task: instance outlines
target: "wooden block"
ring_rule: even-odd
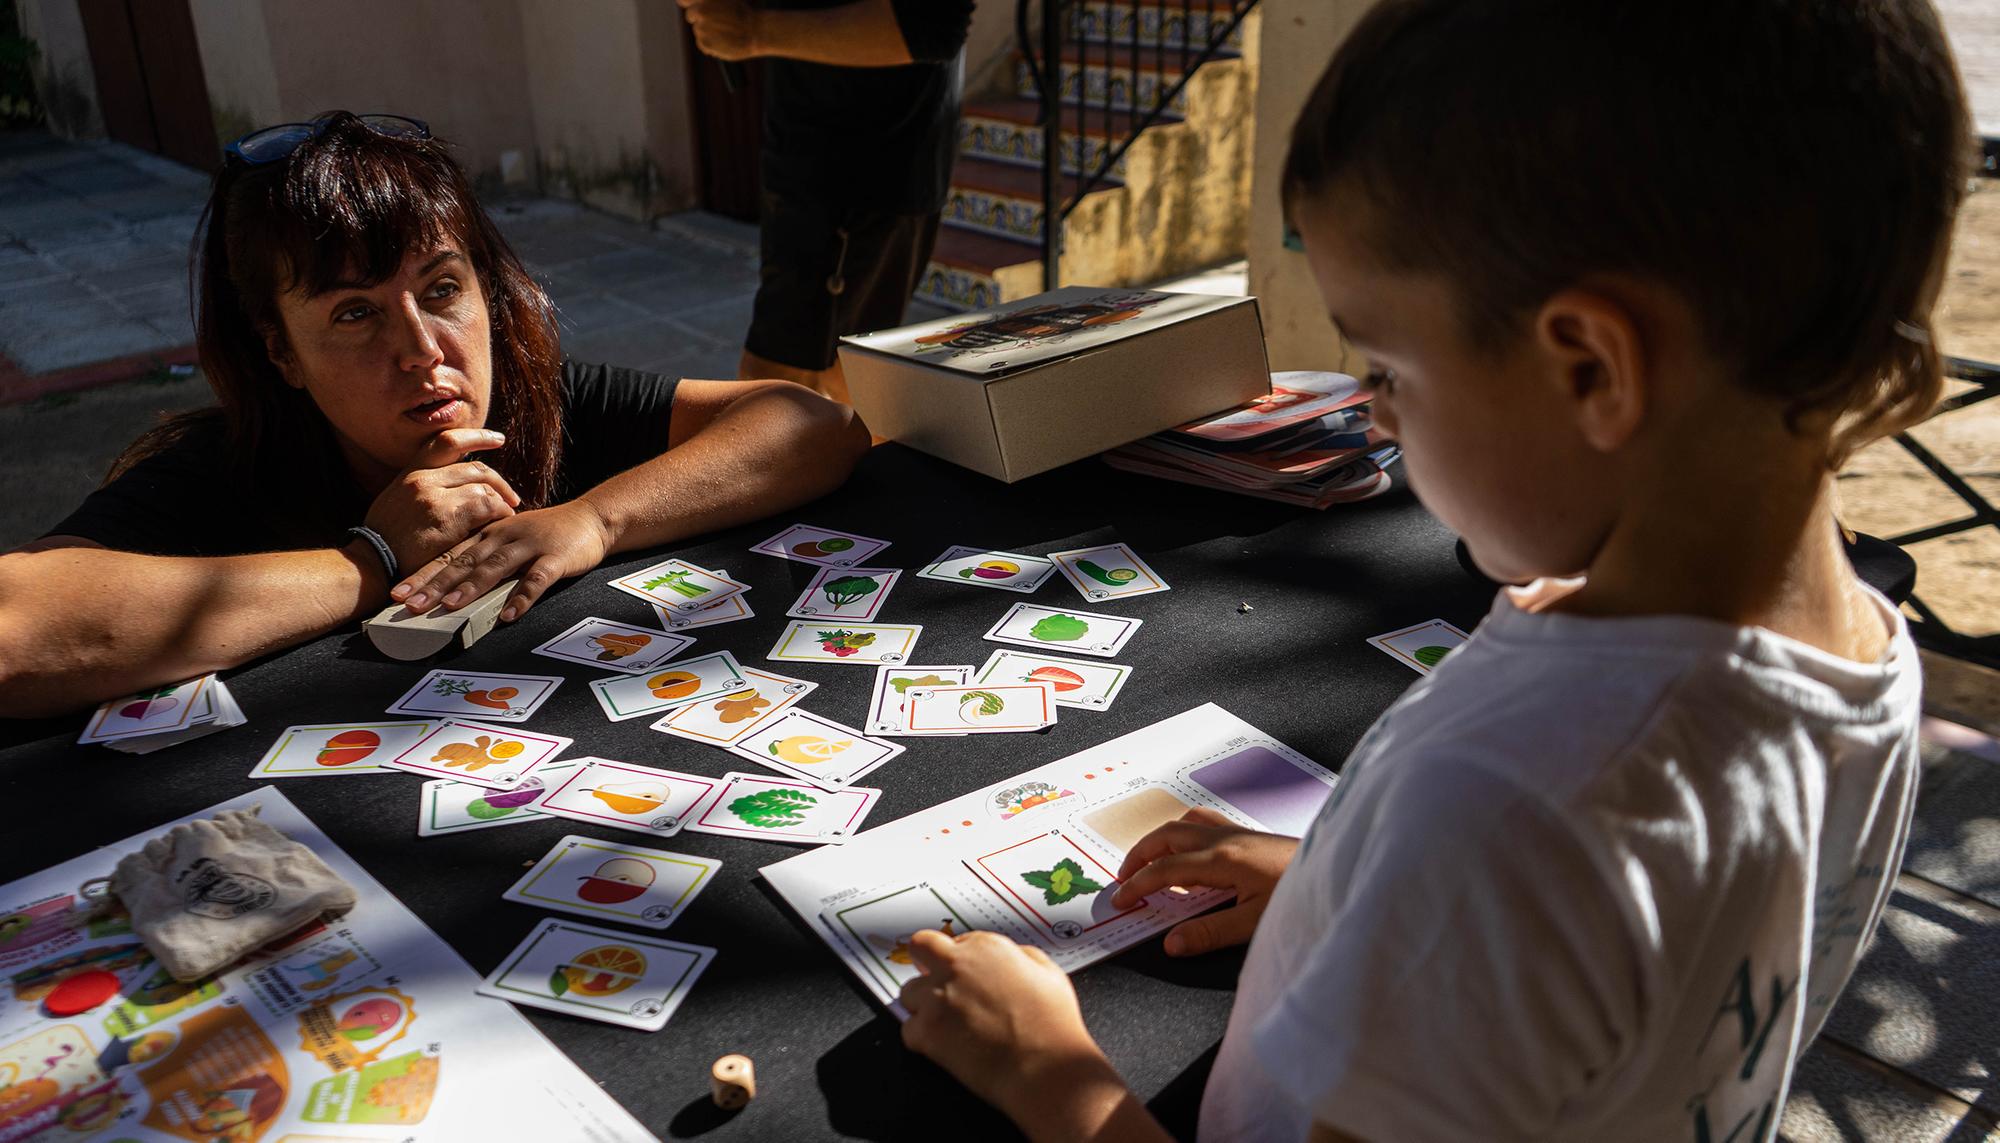
[[[363,628],[376,648],[390,658],[407,661],[427,658],[445,649],[456,637],[462,646],[470,647],[492,630],[497,622],[500,611],[520,582],[514,579],[502,583],[469,604],[448,612],[435,607],[423,614],[413,614],[403,604],[393,604],[363,624]]]
[[[715,1061],[711,1068],[712,1100],[717,1106],[726,1110],[740,1109],[753,1099],[756,1093],[754,1067],[750,1058],[744,1055],[731,1053]]]

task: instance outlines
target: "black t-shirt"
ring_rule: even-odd
[[[160,555],[217,556],[344,544],[346,528],[360,523],[368,503],[357,489],[330,513],[301,506],[301,489],[284,485],[246,488],[231,464],[222,418],[218,416],[198,422],[174,445],[143,460],[94,493],[46,535],[82,537],[114,549]],[[672,407],[678,380],[667,376],[566,360],[562,367],[564,449],[555,502],[567,501],[614,475],[660,455],[668,449]]]
[[[896,67],[843,67],[779,58],[766,59],[761,180],[765,190],[785,197],[838,207],[860,207],[894,213],[927,214],[939,210],[946,198],[956,146],[962,75],[960,59],[973,7],[972,0],[892,0],[896,18],[914,63]],[[853,0],[766,0],[759,7],[778,9],[819,9],[840,6]]]

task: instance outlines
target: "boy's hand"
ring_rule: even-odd
[[[1297,847],[1297,839],[1245,829],[1212,810],[1196,807],[1177,821],[1158,827],[1132,847],[1119,872],[1120,883],[1111,900],[1118,909],[1136,906],[1142,898],[1174,886],[1233,890],[1237,900],[1230,908],[1185,920],[1167,933],[1163,948],[1171,956],[1188,956],[1245,943],[1250,939],[1276,885]]]
[[[938,1063],[983,1098],[1023,1122],[1037,1103],[1088,1086],[1114,1084],[1120,1094],[1125,1087],[1085,1028],[1074,989],[1065,973],[1040,949],[1022,945],[992,932],[976,931],[952,937],[933,930],[916,933],[910,940],[911,961],[924,974],[904,986],[898,999],[910,1016],[901,1029],[904,1045]]]

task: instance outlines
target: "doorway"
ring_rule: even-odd
[[[107,133],[112,138],[205,171],[213,169],[221,158],[188,0],[78,0]]]

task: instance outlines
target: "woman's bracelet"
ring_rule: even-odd
[[[385,538],[373,529],[366,526],[355,526],[347,530],[347,537],[360,537],[366,540],[374,547],[384,565],[389,582],[393,585],[399,578],[399,566],[395,554]]]

